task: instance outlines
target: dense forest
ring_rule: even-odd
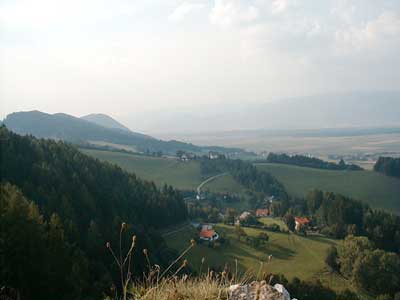
[[[0,171],[1,177],[0,210],[0,262],[3,267],[0,271],[0,281],[21,291],[22,297],[35,295],[37,299],[80,299],[98,299],[117,280],[114,276],[116,268],[106,251],[105,243],[117,244],[118,233],[121,222],[127,222],[128,233],[137,235],[137,248],[148,248],[152,261],[164,266],[172,257],[156,229],[186,220],[187,210],[180,193],[167,185],[161,191],[152,183],[141,180],[116,166],[98,161],[85,155],[66,143],[20,136],[11,132],[3,126],[0,129],[1,157]],[[143,267],[143,259],[136,259],[134,269],[137,274],[142,274]]]
[[[363,169],[357,165],[351,164],[346,164],[342,159],[338,164],[331,162],[327,162],[320,159],[314,157],[310,157],[302,155],[296,155],[278,154],[270,152],[268,155],[266,162],[270,163],[274,163],[287,164],[305,167],[321,169],[332,170],[347,170],[358,171]]]
[[[380,157],[377,161],[374,166],[374,171],[379,172],[380,172],[386,175],[395,177],[400,178],[400,158],[384,157]]]
[[[215,174],[225,172],[229,172],[239,183],[253,191],[263,193],[268,196],[274,196],[279,199],[287,199],[288,195],[283,185],[274,177],[270,173],[257,169],[252,163],[237,159],[236,160],[220,158],[221,159],[211,159],[203,158],[200,160],[201,174],[206,175]]]

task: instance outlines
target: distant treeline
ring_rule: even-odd
[[[270,152],[266,160],[267,161],[257,161],[259,162],[278,163],[283,164],[287,164],[305,167],[321,169],[332,170],[348,170],[357,171],[364,170],[360,166],[352,164],[347,164],[341,159],[339,163],[327,162],[317,158],[300,155],[296,155],[278,154]]]
[[[400,178],[400,158],[384,157],[380,157],[377,161],[374,166],[374,171],[382,173],[386,175],[395,177]]]
[[[234,178],[236,180],[244,186],[256,192],[263,193],[270,196],[272,195],[279,199],[287,199],[288,195],[283,185],[273,176],[270,173],[257,169],[252,163],[237,159],[235,160],[221,158],[219,159],[211,159],[203,158],[200,162],[201,173],[204,175],[212,175],[224,172],[229,172]]]
[[[126,222],[129,240],[133,234],[138,236],[136,246],[140,249],[147,248],[153,262],[163,266],[170,261],[171,255],[157,229],[187,220],[187,210],[181,194],[171,187],[167,186],[160,190],[151,182],[144,181],[114,165],[100,161],[85,155],[66,143],[20,136],[9,131],[4,127],[0,127],[1,162],[0,167],[0,284],[18,289],[23,299],[102,299],[113,282],[118,283],[117,267],[110,256],[105,246],[108,241],[114,246],[118,245],[118,234],[122,222]],[[135,275],[140,276],[145,269],[145,260],[138,257],[134,262]],[[121,245],[124,250],[131,244],[128,239]]]

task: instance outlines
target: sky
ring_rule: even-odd
[[[280,98],[366,90],[399,90],[400,83],[400,0],[191,0],[0,0],[0,119],[12,112],[35,109],[51,113],[63,112],[79,116],[94,112],[106,113],[136,127],[135,116],[147,116],[151,120],[151,112],[185,108],[200,109],[205,106],[223,107],[227,105],[266,102]]]

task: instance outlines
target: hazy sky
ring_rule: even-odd
[[[66,112],[77,116],[93,112],[104,112],[124,120],[146,111],[212,104],[258,102],[284,97],[357,90],[400,89],[400,0],[213,0],[209,1],[143,0],[0,0],[0,118],[13,111],[37,109],[48,112]]]

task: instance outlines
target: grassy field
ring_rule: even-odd
[[[118,152],[87,149],[81,149],[82,152],[97,158],[101,160],[116,164],[128,171],[136,174],[143,179],[154,181],[159,187],[165,183],[169,184],[179,189],[194,190],[204,179],[201,174],[199,163],[194,161],[186,162],[181,162],[171,158],[159,158]],[[202,188],[214,192],[244,193],[245,188],[234,180],[231,175],[227,174],[209,182]]]
[[[179,189],[195,189],[203,180],[201,176],[199,164],[195,162],[180,162],[175,159],[161,158],[122,153],[109,151],[83,149],[81,151],[98,159],[116,164],[128,171],[134,173],[138,176],[144,179],[154,181],[158,186],[162,186],[165,183],[172,185]]]
[[[369,203],[372,207],[386,209],[400,213],[400,180],[370,171],[335,171],[315,169],[279,164],[257,164],[258,168],[269,172],[285,185],[286,188],[291,195],[302,196],[308,191],[313,188],[340,193]]]
[[[231,193],[239,194],[243,194],[246,190],[246,188],[235,180],[230,174],[228,174],[223,176],[219,177],[212,181],[206,184],[204,187],[205,190],[209,190],[215,192],[224,192],[228,191]]]
[[[254,248],[242,240],[238,241],[234,231],[234,227],[220,224],[218,224],[215,229],[219,234],[228,238],[230,242],[229,245],[223,245],[218,248],[211,248],[205,245],[199,244],[188,253],[186,257],[194,270],[201,271],[206,271],[210,267],[218,267],[223,268],[226,264],[232,272],[236,272],[236,265],[235,260],[237,260],[237,269],[239,274],[249,274],[255,276],[265,273],[279,273],[284,274],[289,279],[296,277],[306,280],[319,279],[327,285],[338,291],[347,288],[347,283],[336,275],[332,275],[327,272],[324,260],[327,250],[330,245],[338,245],[340,241],[319,237],[304,237],[292,234],[291,235],[281,233],[267,232],[270,238],[266,244],[258,248]],[[182,231],[170,235],[165,238],[169,247],[181,251],[189,245],[189,240],[196,235],[196,231],[192,229],[187,228]],[[244,228],[247,234],[253,236],[257,235],[261,230],[250,228]],[[273,257],[272,262],[267,262],[266,259],[271,253]],[[200,264],[203,256],[205,260],[204,265]],[[280,224],[279,219],[276,223]]]

